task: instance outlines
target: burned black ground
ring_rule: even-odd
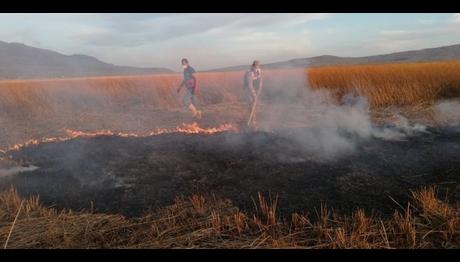
[[[38,166],[37,170],[18,174],[1,180],[1,188],[15,186],[22,195],[39,194],[42,201],[58,208],[89,209],[92,201],[97,211],[120,213],[130,216],[138,216],[149,209],[161,207],[172,203],[177,196],[189,196],[196,193],[231,199],[235,205],[250,211],[254,210],[253,200],[259,192],[274,197],[279,196],[278,203],[280,213],[288,215],[292,212],[312,212],[323,203],[342,213],[353,212],[357,207],[387,215],[391,214],[398,205],[391,198],[404,205],[411,191],[426,185],[438,185],[442,193],[447,195],[451,201],[460,200],[460,156],[460,133],[455,130],[437,128],[428,133],[408,138],[402,141],[389,141],[374,139],[360,141],[353,153],[328,161],[318,159],[297,143],[275,134],[262,132],[220,133],[212,135],[168,134],[142,138],[107,136],[74,139],[69,141],[31,146],[10,154],[14,160],[23,161]]]

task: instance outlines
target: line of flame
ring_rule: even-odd
[[[145,137],[158,135],[172,133],[202,134],[212,134],[220,132],[231,131],[236,132],[239,130],[230,124],[223,124],[218,127],[208,128],[201,128],[196,122],[191,124],[187,124],[183,123],[182,125],[172,129],[159,128],[146,134],[129,133],[119,132],[114,132],[110,130],[102,130],[91,132],[79,131],[68,129],[65,130],[67,136],[63,137],[47,137],[39,139],[31,139],[23,143],[20,143],[10,146],[6,149],[0,149],[0,153],[5,154],[10,151],[16,151],[28,146],[41,144],[46,143],[60,142],[81,137],[113,136],[126,137]]]

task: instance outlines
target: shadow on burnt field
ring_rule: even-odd
[[[454,202],[460,199],[459,183],[460,179],[460,134],[457,130],[436,128],[427,134],[409,137],[403,141],[389,141],[374,139],[358,141],[354,152],[335,159],[326,161],[319,159],[297,143],[276,134],[262,132],[220,133],[212,135],[170,134],[139,138],[126,138],[114,136],[103,136],[92,138],[79,138],[63,142],[36,145],[11,152],[11,158],[38,166],[37,170],[22,173],[4,178],[0,182],[1,189],[14,185],[22,196],[38,194],[43,203],[59,208],[88,209],[93,201],[96,211],[119,213],[129,216],[139,216],[148,210],[172,204],[177,196],[188,196],[195,193],[229,199],[237,206],[248,211],[254,211],[254,201],[258,192],[274,197],[278,195],[278,209],[281,215],[289,215],[293,212],[312,212],[324,202],[338,213],[351,213],[359,207],[367,211],[373,210],[382,215],[391,215],[398,205],[395,200],[404,205],[410,197],[410,190],[415,190],[425,185],[438,185],[441,193],[448,195],[449,200]]]

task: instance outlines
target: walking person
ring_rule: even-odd
[[[246,95],[247,100],[250,112],[248,123],[248,127],[252,123],[256,123],[256,116],[255,111],[258,99],[263,87],[263,83],[262,74],[260,67],[260,61],[255,60],[248,71],[244,74],[244,91]]]
[[[185,85],[185,93],[183,99],[183,104],[186,109],[188,108],[191,111],[194,118],[201,119],[201,112],[198,108],[197,101],[196,92],[198,88],[198,83],[196,78],[194,75],[195,71],[194,68],[189,65],[188,59],[184,58],[181,61],[181,62],[184,69],[183,74],[183,80],[177,90],[178,94]]]

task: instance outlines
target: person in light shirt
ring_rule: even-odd
[[[261,92],[263,87],[263,83],[262,74],[260,67],[260,61],[255,60],[252,64],[249,70],[245,72],[244,79],[244,90],[247,100],[250,112],[251,110],[252,112],[254,104],[258,98]],[[255,112],[252,118],[252,121],[255,122]]]

